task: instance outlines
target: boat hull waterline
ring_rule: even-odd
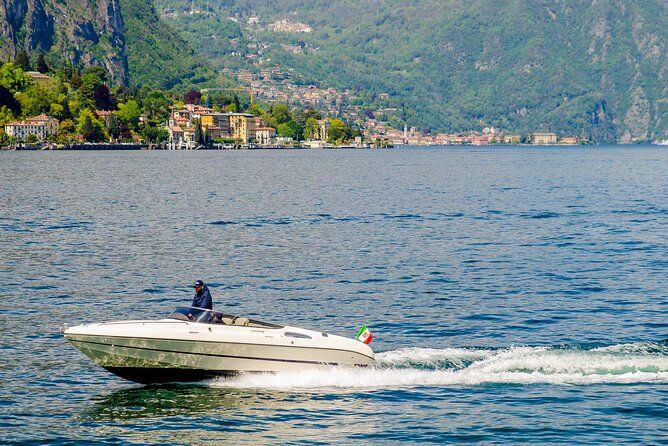
[[[130,321],[83,325],[67,328],[64,332],[65,337],[77,348],[101,366],[120,377],[140,383],[185,382],[202,380],[218,376],[230,376],[242,373],[299,371],[309,367],[346,366],[367,366],[375,364],[374,355],[370,347],[356,340],[288,326],[277,328],[255,328],[247,326],[219,325],[165,319],[158,321]]]

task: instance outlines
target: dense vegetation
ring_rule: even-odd
[[[98,65],[83,69],[66,65],[62,68],[47,71],[51,79],[35,81],[16,63],[5,63],[0,66],[0,125],[19,119],[44,114],[54,117],[60,121],[58,134],[48,137],[49,141],[58,143],[115,141],[126,142],[138,141],[157,142],[167,139],[167,131],[162,128],[174,99],[160,90],[132,89],[122,86],[110,90],[108,86],[108,73]],[[11,142],[10,138],[0,130],[0,143]],[[111,112],[108,117],[102,117],[98,111]]]
[[[396,122],[418,123],[423,128],[454,131],[490,125],[517,132],[542,129],[583,136],[599,141],[638,141],[668,138],[668,113],[667,6],[660,0],[626,0],[595,2],[580,0],[551,1],[515,0],[505,2],[449,0],[344,0],[324,3],[301,0],[265,1],[239,0],[196,0],[195,7],[212,9],[215,17],[203,15],[172,14],[168,20],[186,30],[189,42],[202,42],[200,48],[219,68],[251,66],[243,56],[250,43],[266,43],[265,58],[295,70],[298,82],[362,91],[367,106],[397,106]],[[245,20],[257,14],[264,25],[280,19],[301,20],[315,29],[309,34],[275,33],[246,29]],[[187,11],[193,4],[191,0],[155,0],[161,11]],[[280,44],[303,44],[308,49],[300,54],[287,51]],[[378,93],[390,93],[391,100],[378,101]],[[234,45],[225,42],[225,38],[234,37]],[[241,26],[225,18],[234,16]]]
[[[204,96],[200,90],[190,90],[182,98],[176,93],[142,87],[108,87],[109,75],[101,66],[94,66],[83,69],[60,61],[60,68],[49,68],[41,54],[36,57],[38,70],[50,78],[36,81],[24,72],[32,70],[28,53],[20,52],[14,62],[0,64],[0,144],[14,142],[2,129],[3,124],[43,114],[56,118],[59,122],[59,132],[48,137],[49,142],[64,144],[76,142],[163,142],[169,137],[165,125],[172,106],[182,106],[186,103],[200,104],[207,103],[216,110],[238,112],[248,112],[262,117],[265,124],[276,128],[279,136],[291,137],[297,141],[314,136],[321,114],[315,110],[290,109],[286,104],[265,105],[256,103],[252,105],[231,92],[220,92]],[[360,134],[338,119],[331,119],[330,142],[341,143]],[[26,142],[37,143],[37,138],[31,135]]]
[[[181,37],[179,32],[159,19],[151,1],[141,0],[119,0],[125,24],[125,40],[129,71],[129,83],[133,85],[146,86],[168,90],[183,90],[197,86],[211,86],[216,84],[215,75],[202,56],[194,51],[192,46]],[[218,79],[229,84],[230,80]]]

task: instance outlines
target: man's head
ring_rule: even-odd
[[[194,284],[193,287],[195,290],[195,291],[199,293],[204,287],[205,286],[203,282],[201,280],[197,280]]]

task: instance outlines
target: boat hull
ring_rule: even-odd
[[[108,371],[121,378],[141,384],[154,384],[175,383],[194,382],[221,377],[228,377],[237,375],[241,372],[235,371],[230,371],[195,369],[169,368],[128,367],[103,367]]]
[[[183,323],[169,326],[143,323],[144,331],[152,337],[120,335],[132,327],[107,324],[73,327],[65,331],[66,338],[77,348],[101,366],[120,377],[141,383],[184,382],[197,381],[218,376],[229,376],[242,373],[299,371],[311,367],[338,366],[367,366],[374,363],[373,352],[360,342],[341,337],[301,330],[312,335],[310,339],[284,337],[284,331],[236,329],[232,330],[203,331],[194,324]],[[291,333],[297,329],[289,327]]]

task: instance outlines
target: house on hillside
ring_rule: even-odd
[[[34,81],[39,84],[43,85],[47,83],[51,80],[50,76],[44,74],[37,71],[26,71],[24,74],[29,77]]]

